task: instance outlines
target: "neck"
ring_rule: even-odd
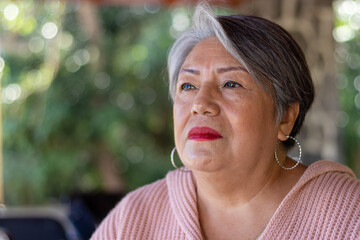
[[[247,169],[243,168],[240,170],[236,168],[212,172],[194,172],[194,176],[197,184],[197,193],[200,205],[202,203],[207,205],[210,204],[214,207],[228,208],[245,206],[257,199],[267,188],[271,187],[280,174],[279,166],[275,163],[271,163],[266,166],[252,166]]]

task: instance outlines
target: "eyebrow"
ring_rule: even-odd
[[[248,73],[248,72],[244,67],[236,66],[231,66],[233,67],[219,68],[217,70],[218,73],[223,73],[231,71],[238,71],[238,70]],[[181,70],[179,74],[186,72],[189,73],[196,75],[200,75],[200,71],[198,70],[191,69],[187,68],[185,68]]]
[[[200,75],[200,71],[192,69],[185,68],[181,70],[180,73],[180,74],[184,72],[186,72],[197,75]]]
[[[218,73],[222,73],[230,71],[236,71],[238,70],[243,71],[247,73],[249,72],[243,67],[237,66],[232,66],[234,67],[219,68],[217,70]]]

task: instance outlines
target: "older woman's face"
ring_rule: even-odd
[[[174,128],[176,147],[182,161],[188,168],[206,171],[214,171],[225,168],[252,167],[262,161],[267,160],[272,161],[274,148],[277,140],[278,128],[275,121],[273,101],[268,93],[257,85],[245,69],[226,50],[216,38],[211,37],[201,41],[189,54],[181,67],[178,80],[173,112],[174,118]]]

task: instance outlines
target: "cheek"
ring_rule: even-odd
[[[187,118],[188,119],[191,112],[191,104],[187,103],[183,103],[178,101],[174,103],[173,110],[174,125],[174,129],[175,141],[180,140],[179,137],[181,137],[181,133],[182,134],[187,122]]]
[[[234,135],[247,135],[245,136],[254,135],[259,132],[261,133],[269,128],[273,128],[275,124],[274,119],[273,105],[265,101],[256,101],[253,99],[249,99],[252,101],[234,101],[232,105],[229,106],[226,112],[230,113],[227,116],[231,124],[234,131]],[[244,138],[238,138],[243,139]]]

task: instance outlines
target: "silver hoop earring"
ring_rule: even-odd
[[[294,166],[290,167],[286,167],[282,165],[278,159],[277,153],[277,149],[280,141],[279,139],[276,145],[274,155],[275,155],[275,159],[279,166],[286,170],[291,170],[295,168],[299,165],[301,161],[302,151],[300,143],[299,143],[295,137],[290,136],[286,136],[286,137],[291,139],[295,141],[298,146],[299,150],[299,156],[297,162]]]
[[[173,166],[173,167],[183,172],[190,172],[192,171],[181,169],[183,168],[178,168],[175,163],[174,159],[174,155],[176,148],[177,147],[174,147],[171,153],[171,162]]]

